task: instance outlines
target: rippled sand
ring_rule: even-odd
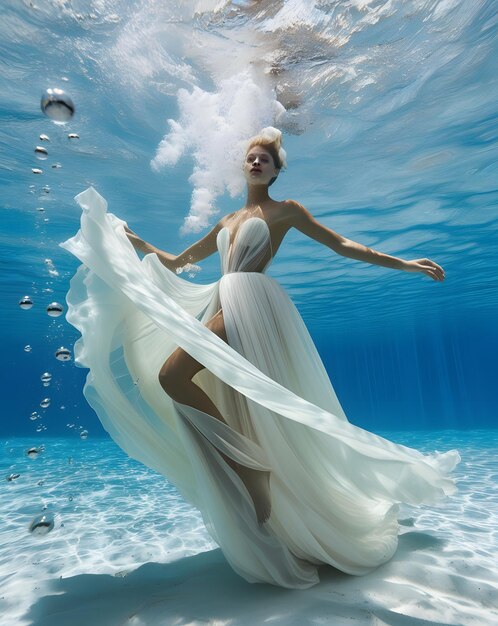
[[[251,585],[235,574],[205,530],[199,513],[183,502],[172,486],[162,477],[126,457],[111,441],[39,438],[2,440],[0,444],[2,528],[0,532],[0,621],[3,626],[89,626],[156,626],[198,624],[254,626],[265,623],[302,626],[307,624],[420,626],[430,624],[490,626],[498,625],[498,573],[496,563],[498,541],[498,431],[379,433],[396,441],[428,451],[459,448],[463,460],[456,472],[459,492],[437,507],[401,507],[399,548],[393,560],[364,577],[349,576],[324,565],[320,570],[321,583],[311,589],[290,591],[267,585]],[[54,514],[54,529],[45,536],[35,536],[27,530],[32,519],[43,513]],[[26,449],[43,443],[46,449],[35,458],[27,458]],[[18,473],[20,477],[9,482],[7,476]]]

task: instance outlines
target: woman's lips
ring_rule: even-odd
[[[261,173],[261,170],[256,168],[254,168],[250,170],[252,172],[250,173],[255,172]]]

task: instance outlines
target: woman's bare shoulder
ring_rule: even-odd
[[[284,216],[284,220],[286,224],[289,228],[296,225],[300,221],[307,215],[309,215],[309,213],[303,205],[296,201],[292,199],[287,199],[280,203],[282,207]]]

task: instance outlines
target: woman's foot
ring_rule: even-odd
[[[246,487],[252,499],[256,513],[258,523],[262,524],[267,521],[270,516],[271,512],[270,477],[271,472],[257,470],[244,466],[223,454],[221,455],[229,465],[235,471]]]
[[[267,521],[270,516],[271,512],[270,477],[270,471],[261,471],[252,469],[239,464],[235,470],[243,482],[252,498],[256,512],[258,523],[262,524]]]

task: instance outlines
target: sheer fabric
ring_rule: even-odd
[[[207,528],[234,570],[250,582],[265,582],[289,588],[307,588],[319,582],[317,567],[325,563],[351,574],[364,574],[391,558],[396,549],[398,532],[397,503],[434,503],[456,489],[449,474],[459,460],[458,451],[425,455],[349,424],[303,320],[285,291],[265,272],[271,261],[271,238],[264,219],[252,217],[240,226],[231,246],[229,229],[223,228],[216,237],[223,276],[209,285],[192,284],[164,267],[154,253],[140,260],[125,234],[123,221],[107,211],[107,203],[92,187],[75,198],[82,208],[81,227],[75,236],[61,244],[82,262],[70,284],[67,319],[82,333],[75,346],[75,361],[90,370],[83,393],[110,435],[127,454],[167,477],[187,501],[200,510]],[[192,379],[205,391],[226,419],[227,424],[192,407],[174,401],[162,390],[157,377],[163,363],[178,345],[206,367]],[[266,524],[258,525],[252,500],[242,481],[220,456],[219,451],[250,468],[270,470],[272,513]],[[223,311],[228,344],[204,326],[221,307]]]

